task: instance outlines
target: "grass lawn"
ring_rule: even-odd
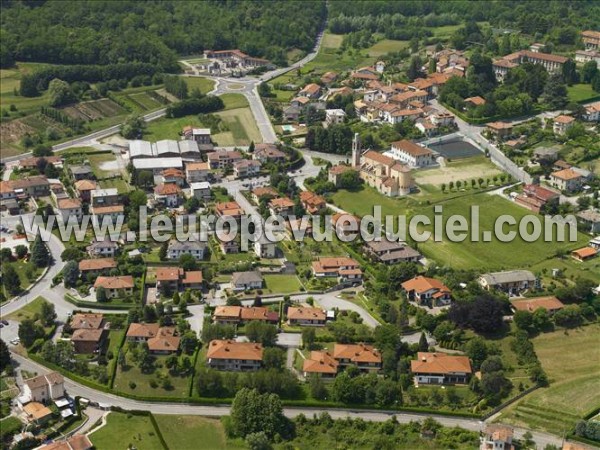
[[[114,449],[117,443],[122,447],[133,446],[139,450],[164,450],[149,416],[137,416],[123,413],[111,412],[107,418],[107,424],[103,427],[88,436],[97,450],[110,450]]]
[[[118,178],[114,178],[102,180],[99,181],[100,187],[104,189],[112,188],[116,188],[120,194],[124,194],[129,192],[130,188],[129,184],[124,180],[120,177],[116,177]]]
[[[227,93],[220,96],[223,101],[225,105],[225,109],[227,110],[241,108],[249,107],[248,101],[244,95],[236,93]]]
[[[410,44],[406,41],[383,39],[372,46],[367,50],[370,57],[376,57],[384,55],[391,52],[397,52],[402,50]]]
[[[215,450],[243,449],[247,447],[240,442],[239,444],[227,439],[221,422],[217,419],[198,416],[160,415],[156,415],[155,418],[158,424],[158,426],[170,449],[184,449],[203,448]]]
[[[43,269],[35,267],[32,263],[21,260],[19,260],[11,263],[15,269],[19,277],[21,284],[21,288],[25,289],[31,285],[33,281],[39,277],[42,273]],[[33,269],[34,276],[30,279],[27,275],[27,270],[30,270]]]
[[[85,154],[87,153],[94,152],[98,152],[98,149],[93,147],[73,147],[57,152],[61,155]]]
[[[185,77],[186,84],[188,85],[188,89],[190,92],[195,88],[197,88],[204,94],[214,89],[215,82],[213,80],[202,77]]]
[[[293,292],[299,292],[301,287],[300,281],[296,275],[264,275],[264,278],[266,286],[266,290],[272,293],[278,293],[285,294]]]
[[[600,403],[600,364],[600,325],[598,323],[572,330],[562,330],[541,334],[532,340],[537,354],[550,380],[550,386],[533,392],[502,413],[501,418],[516,425],[523,425],[533,429],[541,429],[560,434],[572,427],[577,420],[589,412]]]
[[[600,280],[600,258],[594,258],[585,262],[579,262],[568,256],[562,259],[556,258],[548,259],[532,266],[530,269],[536,273],[540,273],[543,281],[547,284],[551,282],[558,284],[570,285],[571,280],[580,277],[592,280]],[[559,278],[552,277],[552,269],[560,269],[562,273],[563,277]]]
[[[182,398],[187,397],[189,385],[189,376],[184,376],[170,375],[169,370],[165,366],[165,361],[168,356],[156,356],[155,363],[156,370],[150,374],[142,373],[137,364],[133,360],[131,352],[127,351],[126,356],[126,360],[128,366],[126,370],[122,370],[120,366],[117,369],[114,384],[114,389],[125,393],[142,396],[153,396]],[[161,382],[162,378],[168,376],[171,381],[172,389],[164,389]],[[155,380],[158,385],[155,389],[150,384],[151,380]],[[129,382],[134,382],[136,386],[132,388]],[[124,346],[121,351],[126,351],[126,346]]]
[[[339,34],[333,34],[328,32],[324,34],[322,42],[322,46],[326,48],[329,48],[336,49],[340,47],[342,43],[344,36],[345,35]]]
[[[22,308],[4,317],[3,318],[20,322],[27,319],[32,319],[36,314],[40,314],[43,303],[48,301],[44,298],[39,296]]]
[[[10,105],[15,105],[17,109],[16,113],[21,112],[29,113],[34,111],[38,111],[40,107],[47,104],[49,97],[47,92],[40,96],[36,97],[24,97],[19,95],[15,95],[15,88],[17,92],[20,87],[20,80],[22,75],[33,71],[48,65],[41,63],[18,63],[15,68],[0,70],[0,108],[9,110]],[[13,111],[11,115],[16,114]]]
[[[568,96],[570,100],[575,102],[584,101],[596,97],[600,95],[600,93],[593,91],[593,90],[590,84],[575,84],[571,86],[567,86]]]

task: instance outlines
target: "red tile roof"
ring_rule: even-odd
[[[440,353],[418,352],[417,360],[411,360],[411,371],[414,373],[437,374],[468,373],[468,374],[472,373],[471,363],[468,357],[464,356],[451,355]]]

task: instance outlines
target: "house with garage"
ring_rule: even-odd
[[[417,359],[411,361],[411,371],[414,376],[415,385],[424,384],[432,384],[436,385],[453,384],[467,384],[473,372],[469,358],[466,356],[452,355],[436,352],[432,353],[428,352],[418,352]]]
[[[408,299],[415,302],[419,305],[434,306],[446,306],[450,304],[451,300],[451,291],[445,284],[438,280],[433,278],[422,276],[418,276],[401,284],[406,294]]]
[[[208,345],[206,359],[208,366],[214,369],[228,371],[255,371],[260,369],[262,365],[263,355],[263,348],[261,344],[248,342],[238,342],[231,340],[212,340]]]
[[[235,291],[241,291],[257,289],[261,289],[263,285],[263,277],[259,271],[247,271],[243,272],[235,272],[232,274],[231,281],[232,289]]]
[[[110,257],[108,258],[103,258],[85,259],[80,261],[78,265],[80,272],[82,276],[86,276],[89,274],[93,275],[106,274],[112,270],[117,268],[117,263],[115,259]]]
[[[326,311],[320,308],[304,306],[298,307],[293,307],[289,306],[287,312],[287,321],[290,326],[325,326],[327,318]]]
[[[497,290],[505,292],[511,295],[517,295],[530,288],[539,287],[539,282],[533,273],[527,270],[511,270],[509,271],[505,271],[489,273],[484,274],[479,277],[478,281],[482,288],[489,290]]]

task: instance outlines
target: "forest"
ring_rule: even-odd
[[[280,1],[239,1],[235,0],[191,2],[175,1],[98,1],[86,0],[74,2],[56,1],[23,1],[7,0],[2,2],[2,12],[0,22],[0,61],[3,68],[10,67],[16,61],[30,61],[60,64],[104,65],[127,62],[142,62],[157,65],[165,71],[178,71],[177,55],[201,54],[205,49],[220,49],[237,48],[251,55],[269,59],[276,64],[283,65],[287,63],[287,50],[298,49],[307,52],[312,49],[317,33],[322,27],[326,14],[325,1],[296,2]]]

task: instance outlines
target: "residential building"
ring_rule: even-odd
[[[69,326],[72,330],[87,329],[99,329],[104,327],[105,323],[103,314],[91,313],[76,313],[71,317],[70,321]]]
[[[273,188],[269,186],[264,187],[258,187],[252,190],[252,199],[255,204],[259,205],[262,198],[268,199],[272,199],[278,197],[278,192]]]
[[[435,160],[434,153],[430,149],[426,148],[407,140],[403,140],[391,143],[391,150],[385,154],[407,165],[412,168],[416,168],[427,167],[435,164]]]
[[[422,276],[418,276],[401,284],[409,300],[415,301],[418,305],[439,306],[447,306],[451,301],[451,292],[449,288],[439,280],[433,278]]]
[[[91,198],[91,192],[97,189],[97,183],[92,180],[79,180],[75,182],[75,190],[78,196],[82,201],[86,202],[90,202]]]
[[[329,277],[337,277],[340,283],[360,283],[362,279],[362,271],[359,264],[356,260],[346,257],[321,257],[316,261],[312,261],[312,267],[313,275],[318,278]]]
[[[571,252],[571,256],[575,259],[581,262],[587,261],[588,260],[597,256],[599,252],[598,250],[592,247],[587,247],[579,249],[578,249]]]
[[[32,157],[20,159],[18,162],[19,169],[29,170],[38,168],[38,165],[44,164],[51,164],[56,167],[62,167],[63,163],[63,160],[61,156],[43,156],[41,157]]]
[[[254,242],[254,250],[257,256],[261,258],[270,259],[274,259],[277,255],[277,243],[269,240],[265,234],[261,234],[260,238]]]
[[[330,71],[329,71],[322,75],[322,76],[320,80],[322,84],[326,85],[327,86],[331,84],[337,80],[338,74],[334,72]]]
[[[242,155],[237,151],[218,150],[207,154],[207,160],[210,168],[214,170],[215,169],[225,169],[229,167],[233,166],[234,163],[243,159]]]
[[[263,285],[263,278],[260,272],[256,271],[248,271],[244,272],[233,272],[231,279],[231,284],[234,291],[241,291],[257,289],[261,289]]]
[[[233,165],[234,176],[239,179],[242,178],[254,177],[260,174],[261,165],[260,161],[256,160],[252,160],[242,159],[243,160],[236,161]]]
[[[95,239],[86,249],[89,255],[93,257],[115,257],[118,252],[118,244],[110,239]]]
[[[578,220],[587,226],[587,230],[592,233],[596,233],[600,232],[600,210],[589,209],[576,213]]]
[[[485,105],[486,102],[484,98],[480,96],[475,96],[473,97],[469,97],[464,99],[464,101],[467,106],[476,107],[480,106]]]
[[[178,260],[182,255],[187,254],[191,255],[197,260],[202,260],[205,258],[207,246],[206,242],[196,241],[184,241],[170,240],[168,245],[167,254],[167,259],[172,260]]]
[[[338,236],[348,236],[352,234],[357,234],[360,230],[360,223],[361,219],[356,216],[344,213],[335,213],[331,218],[331,223],[335,231]]]
[[[310,356],[303,361],[303,374],[305,378],[312,375],[315,375],[322,378],[335,378],[338,371],[339,366],[338,362],[329,351],[311,351]]]
[[[210,177],[210,168],[208,163],[202,162],[195,162],[191,163],[187,163],[185,169],[187,182],[190,184],[194,182],[200,182],[207,181]]]
[[[131,323],[126,334],[126,339],[131,342],[146,342],[150,353],[157,354],[172,354],[178,351],[180,342],[180,338],[175,327],[169,326],[161,327],[156,323]]]
[[[591,103],[583,106],[584,110],[584,114],[582,116],[582,120],[590,122],[600,122],[600,101],[596,101],[598,102]]]
[[[49,421],[53,414],[51,409],[45,406],[41,403],[35,402],[30,402],[22,408],[28,422],[33,423],[37,425],[42,425]]]
[[[557,203],[560,197],[560,193],[554,191],[536,184],[527,184],[523,186],[523,194],[517,195],[515,198],[515,202],[539,214],[544,206],[549,203]]]
[[[162,171],[159,177],[157,177],[160,182],[166,184],[175,184],[180,188],[184,186],[186,177],[183,171],[179,169],[174,168],[170,168]]]
[[[565,135],[568,130],[573,126],[575,122],[575,118],[571,116],[563,115],[559,115],[553,119],[553,133],[561,135]]]
[[[326,124],[331,125],[341,124],[345,122],[346,114],[343,109],[327,109],[325,112],[325,120]]]
[[[166,266],[164,267],[157,267],[155,270],[156,288],[160,290],[167,288],[170,291],[177,291],[181,288],[198,289],[202,289],[203,278],[202,271],[185,271],[181,267]]]
[[[575,53],[575,60],[577,63],[584,64],[591,61],[595,61],[597,65],[600,64],[600,52],[595,50],[577,50]]]
[[[96,189],[90,192],[91,204],[92,207],[99,207],[112,206],[121,204],[120,196],[119,196],[117,188],[109,188],[105,189]]]
[[[289,306],[287,312],[287,321],[289,325],[294,326],[294,325],[301,326],[325,326],[326,322],[326,311],[319,308],[303,306],[301,307],[293,307]]]
[[[210,50],[206,50],[205,53],[206,58],[221,60],[231,67],[238,65],[245,67],[253,67],[270,66],[272,65],[268,60],[256,57],[253,57],[246,54],[238,49],[231,49],[229,50],[222,50],[216,51]]]
[[[352,170],[356,170],[355,168],[347,165],[341,164],[333,166],[329,169],[328,174],[328,181],[332,183],[337,187],[340,187],[341,183],[341,175],[346,172]]]
[[[202,289],[204,280],[203,279],[203,274],[201,270],[197,270],[195,271],[185,271],[183,279],[182,278],[181,283],[184,289]]]
[[[581,187],[584,181],[584,177],[578,172],[573,169],[569,168],[570,169],[564,169],[550,174],[550,184],[554,187],[562,191],[571,192],[575,192],[581,189]]]
[[[104,273],[108,273],[111,269],[116,269],[117,263],[114,258],[95,258],[93,259],[84,259],[79,262],[79,270],[82,276],[89,274],[96,275]]]
[[[309,191],[301,191],[300,194],[300,201],[305,210],[310,214],[317,214],[326,208],[326,200],[322,197]]]
[[[486,129],[490,134],[496,141],[500,142],[504,140],[512,134],[513,126],[511,123],[503,122],[491,122],[486,124]]]
[[[482,274],[478,280],[479,284],[486,290],[490,290],[494,289],[506,292],[510,295],[516,295],[530,288],[536,287],[538,285],[538,281],[532,272],[525,270],[513,270],[509,271],[506,271]]]
[[[59,441],[55,441],[49,444],[44,445],[38,448],[38,450],[90,450],[94,448],[93,445],[87,436],[82,434],[76,434],[65,440]]]
[[[539,309],[545,309],[548,313],[553,314],[560,309],[564,308],[564,304],[559,299],[554,296],[547,296],[543,297],[529,298],[510,300],[510,302],[514,311],[526,311],[532,313]]]
[[[542,65],[549,73],[556,73],[561,71],[562,67],[568,60],[568,58],[563,56],[538,52],[534,52],[530,50],[523,50],[507,55],[500,59],[493,62],[493,68],[497,78],[503,80],[509,68],[518,66],[526,62]],[[512,67],[508,66],[506,63],[512,64]]]
[[[206,128],[196,128],[190,125],[188,125],[182,129],[182,137],[187,140],[192,140],[196,142],[200,150],[204,151],[213,149],[213,144],[211,138],[211,130]]]
[[[236,254],[240,252],[240,246],[238,241],[234,239],[229,237],[229,233],[217,233],[217,238],[218,244],[223,254]]]
[[[169,208],[174,208],[178,206],[180,202],[182,191],[180,187],[176,184],[168,184],[162,183],[154,187],[154,198],[157,204],[159,204]]]
[[[353,80],[358,81],[365,83],[369,81],[375,80],[379,80],[379,73],[372,67],[363,67],[351,73],[349,78]]]
[[[259,321],[273,324],[277,324],[279,320],[278,312],[272,311],[265,307],[221,306],[217,306],[212,317],[213,322],[224,325],[234,325],[247,323],[251,321]]]
[[[283,163],[287,161],[288,158],[286,153],[278,149],[277,145],[269,143],[259,143],[261,144],[256,144],[252,156],[253,159],[258,160],[262,164],[269,162]]]
[[[77,354],[92,354],[100,352],[105,340],[107,333],[105,329],[101,328],[95,329],[78,329],[74,331],[71,337],[71,341],[73,345],[74,351]]]
[[[480,436],[480,450],[515,450],[513,443],[514,432],[513,428],[506,425],[498,424],[488,424],[483,432]]]
[[[83,216],[82,202],[78,199],[65,198],[63,199],[57,199],[57,207],[58,213],[64,223],[68,222],[70,217],[74,217],[74,221],[80,221]]]
[[[100,224],[104,223],[105,219],[109,219],[113,223],[117,223],[120,221],[124,221],[124,205],[113,205],[109,206],[97,206],[90,208],[95,220]]]
[[[600,250],[600,236],[597,236],[593,238],[588,242],[589,246],[598,250]]]
[[[87,180],[94,180],[94,172],[90,166],[91,165],[87,164],[77,164],[69,165],[69,172],[74,181]]]
[[[355,134],[352,145],[352,167],[359,171],[360,176],[368,185],[373,187],[383,194],[392,197],[400,196],[409,194],[415,185],[408,166],[400,163],[390,157],[371,150],[365,152],[361,154],[361,146],[358,134]]]
[[[232,371],[255,371],[261,368],[263,357],[263,348],[261,344],[248,342],[238,342],[231,340],[213,340],[208,344],[207,355],[206,357],[208,366],[214,369]]]
[[[60,373],[56,372],[51,372],[44,375],[39,375],[35,377],[24,380],[22,392],[18,399],[21,404],[31,402],[46,403],[52,400],[55,400],[65,396],[64,379]]]
[[[238,222],[245,213],[241,206],[235,201],[230,202],[220,202],[215,205],[215,212],[218,217],[231,217]]]
[[[422,256],[419,252],[410,247],[404,241],[391,241],[384,237],[381,241],[367,241],[363,247],[365,253],[372,257],[376,261],[385,264],[395,264],[401,262],[417,262]]]
[[[278,215],[282,217],[286,217],[294,212],[294,208],[295,204],[290,198],[286,197],[280,197],[271,200],[268,205],[269,209],[271,215],[274,216]]]
[[[590,50],[591,49],[596,50],[600,49],[600,31],[586,30],[581,32],[582,39],[585,46],[586,50]]]
[[[47,196],[50,191],[50,184],[46,176],[39,175],[37,176],[25,177],[10,181],[11,186],[17,196],[24,195],[24,196],[37,198],[43,196]]]
[[[198,199],[198,200],[205,201],[211,198],[212,194],[211,193],[211,184],[205,181],[203,182],[194,182],[190,183],[190,187],[192,196]]]
[[[108,299],[116,298],[120,298],[134,294],[133,293],[134,281],[132,276],[99,276],[94,283],[94,288],[97,289],[100,287],[104,288],[106,295]]]
[[[131,323],[128,328],[126,335],[127,341],[139,343],[146,342],[151,338],[155,337],[158,333],[160,327],[158,323]]]
[[[311,83],[307,85],[297,94],[300,96],[309,97],[307,98],[314,99],[318,99],[320,96],[321,92],[321,88],[318,84],[312,83]]]
[[[349,366],[356,366],[361,372],[376,373],[382,368],[382,360],[381,353],[372,346],[363,343],[355,344],[339,344],[335,343],[333,351],[333,357],[342,369]]]
[[[467,384],[473,372],[469,358],[465,356],[451,355],[443,353],[418,352],[417,359],[411,361],[411,371],[414,376],[415,384]]]

